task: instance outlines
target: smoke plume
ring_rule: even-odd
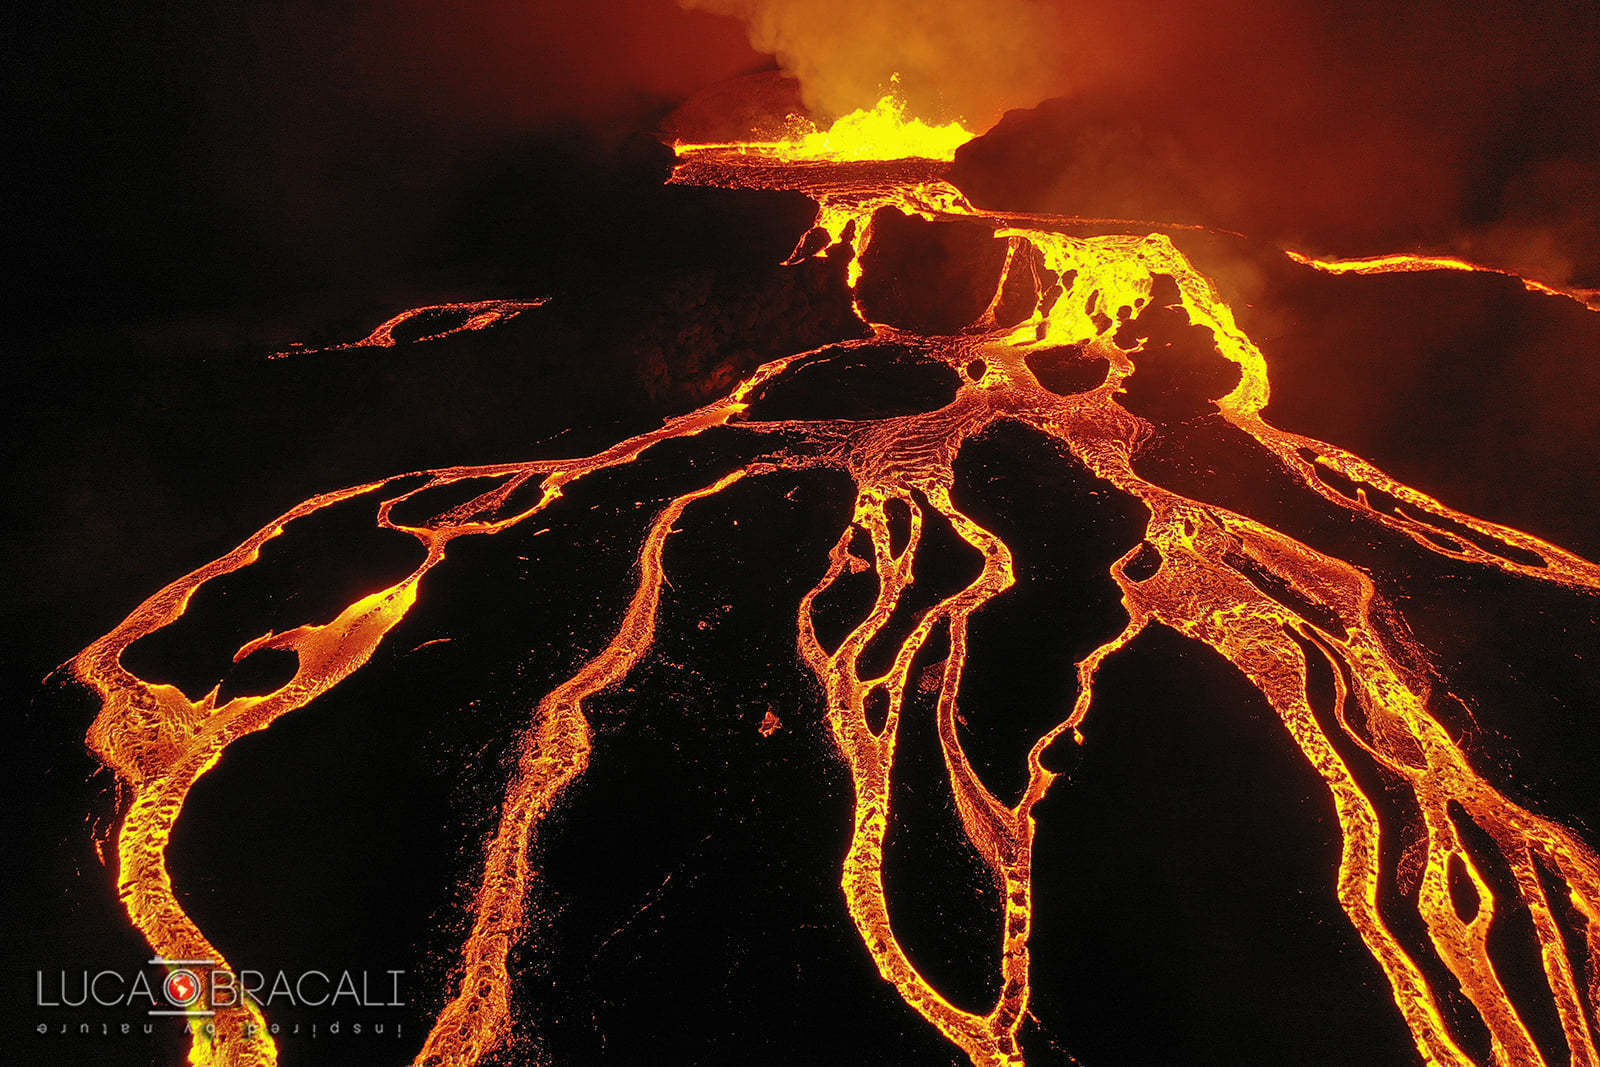
[[[1399,7],[1356,0],[1309,5],[1278,0],[1224,0],[1178,5],[1152,0],[679,0],[681,5],[743,19],[753,46],[798,80],[805,105],[824,119],[873,103],[896,72],[912,114],[988,131],[1004,112],[1054,101],[1034,116],[1013,115],[998,136],[973,145],[958,185],[993,206],[1208,223],[1347,256],[1401,248],[1468,255],[1561,282],[1600,284],[1600,8],[1587,0],[1426,0]]]
[[[805,106],[819,117],[830,118],[876,102],[896,75],[912,114],[935,121],[960,119],[973,128],[987,128],[1005,109],[1028,106],[1061,90],[1060,8],[1049,0],[961,0],[915,4],[891,0],[680,0],[683,6],[737,17],[746,23],[754,48],[775,56],[784,70],[799,80]]]

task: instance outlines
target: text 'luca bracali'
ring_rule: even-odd
[[[118,968],[36,971],[35,1006],[41,1015],[33,1030],[40,1035],[110,1036],[154,1033],[157,1017],[182,1021],[185,1033],[205,1032],[219,1013],[252,1006],[275,1021],[259,1023],[260,1030],[274,1036],[400,1036],[402,1027],[393,1010],[406,1007],[403,991],[404,970],[234,970],[213,959],[173,959],[158,957],[132,972]],[[129,1011],[144,1017],[136,1021],[126,1017]]]

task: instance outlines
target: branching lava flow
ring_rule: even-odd
[[[1118,401],[1140,361],[1139,318],[1175,291],[1173,304],[1238,371],[1238,384],[1214,405],[1309,491],[1452,559],[1588,593],[1600,592],[1600,566],[1531,535],[1455,511],[1343,449],[1273,427],[1261,415],[1269,397],[1268,362],[1214,287],[1165,235],[1145,228],[1080,237],[1068,233],[1083,220],[979,211],[940,176],[953,133],[925,126],[909,148],[885,137],[858,151],[826,139],[805,145],[679,145],[674,183],[801,191],[818,203],[817,221],[794,255],[848,254],[848,280],[873,337],[836,346],[904,345],[951,367],[962,381],[953,401],[936,411],[872,419],[767,419],[751,417],[752,397],[823,355],[805,351],[768,362],[724,398],[588,457],[429,470],[416,488],[376,482],[311,497],[220,558],[165,587],[75,659],[74,671],[103,701],[88,742],[132,792],[118,837],[119,889],[132,922],[163,958],[222,958],[177,901],[165,862],[169,839],[190,790],[235,740],[305,706],[362,667],[416,601],[422,578],[446,560],[457,537],[490,537],[542,513],[578,480],[631,463],[657,445],[717,428],[769,443],[758,459],[676,498],[654,518],[639,550],[635,591],[610,642],[534,707],[483,867],[453,995],[416,1057],[419,1064],[477,1064],[508,1040],[513,1002],[507,954],[530,931],[526,903],[539,871],[531,849],[564,788],[586,770],[592,746],[584,702],[626,677],[653,643],[664,580],[663,549],[685,512],[739,480],[817,467],[846,472],[857,487],[853,516],[828,555],[797,611],[798,652],[825,694],[828,725],[854,784],[854,825],[840,877],[847,908],[879,973],[917,1013],[977,1064],[1021,1064],[1018,1032],[1029,1006],[1034,808],[1053,783],[1041,755],[1059,737],[1086,744],[1099,667],[1148,626],[1166,626],[1214,648],[1260,689],[1331,796],[1344,839],[1330,889],[1381,969],[1424,1062],[1470,1064],[1424,972],[1380,911],[1380,816],[1334,742],[1351,742],[1412,790],[1426,841],[1417,906],[1434,949],[1488,1029],[1497,1064],[1546,1062],[1489,957],[1488,936],[1499,905],[1460,829],[1464,818],[1487,834],[1531,914],[1549,995],[1576,1064],[1600,1064],[1595,1037],[1600,961],[1600,858],[1570,831],[1507,799],[1480,774],[1429,709],[1428,681],[1413,665],[1426,660],[1363,571],[1247,516],[1186,497],[1135,473],[1133,458],[1150,427]],[[1127,618],[1121,633],[1080,660],[1076,701],[1031,748],[1022,799],[1004,804],[972,766],[955,731],[971,618],[1016,581],[1011,547],[952,503],[953,461],[964,442],[1002,420],[1016,420],[1058,441],[1085,468],[1148,512],[1143,542],[1111,567]],[[294,676],[271,694],[195,699],[129,672],[121,656],[133,641],[175,622],[202,585],[255,563],[263,546],[305,515],[371,493],[379,526],[413,536],[427,554],[410,575],[347,606],[333,621],[260,636],[234,658],[272,647],[299,657]],[[892,768],[915,655],[941,626],[950,645],[938,682],[937,731],[962,828],[1003,891],[1003,937],[994,957],[1002,992],[987,1012],[958,1009],[918,970],[898,940],[882,877]],[[999,285],[982,316],[953,336],[922,336],[871,321],[858,292],[880,210],[987,227],[1007,248]],[[906,598],[926,523],[944,521],[983,558],[977,578],[916,616],[885,669],[871,669],[865,654]],[[192,1063],[273,1064],[277,1051],[255,1006],[219,1010],[214,1038],[195,1037]],[[814,605],[842,577],[871,572],[878,586],[870,611],[836,644],[819,637]],[[1108,366],[1101,384],[1070,395],[1044,388],[1027,363],[1030,354],[1063,347]],[[429,488],[492,478],[492,488],[425,521],[399,522],[394,508]],[[1311,659],[1325,660],[1337,683],[1336,740],[1307,693]],[[1346,263],[1300,259],[1324,270],[1472,269],[1471,265],[1404,256]],[[473,330],[531,306],[503,301],[462,307]],[[1451,870],[1463,870],[1478,899],[1468,918],[1452,903]],[[1002,293],[1026,280],[1032,309],[1002,317]],[[388,345],[400,316],[363,343]],[[909,538],[894,536],[894,512],[910,514]]]

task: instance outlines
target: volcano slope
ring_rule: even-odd
[[[1579,828],[1592,825],[1575,709],[1590,705],[1599,565],[1545,537],[1457,509],[1350,450],[1275,423],[1272,347],[1251,335],[1286,323],[1263,293],[1297,287],[1395,307],[1418,284],[1496,302],[1592,347],[1595,315],[1571,294],[1529,290],[1500,272],[1350,274],[1198,228],[975,209],[932,160],[799,158],[761,146],[680,146],[673,184],[802,194],[817,205],[787,269],[825,271],[854,314],[838,339],[760,362],[718,398],[587,455],[431,468],[320,493],[148,599],[72,663],[103,704],[88,739],[128,793],[115,851],[127,914],[158,956],[247,966],[203,927],[230,921],[224,901],[199,923],[173,874],[174,831],[192,793],[221,790],[233,746],[312,704],[346,709],[373,700],[371,675],[444,640],[454,673],[489,675],[495,655],[518,663],[453,744],[480,764],[465,823],[480,847],[441,863],[469,888],[433,957],[435,1017],[416,1061],[469,1064],[536,1050],[559,1062],[640,1055],[949,1058],[988,1064],[1149,1056],[1199,1062],[1595,1062],[1600,864]],[[384,542],[389,574],[301,618],[216,626],[217,613],[274,589],[243,584],[294,546],[326,562],[362,522]],[[1301,328],[1286,408],[1309,424],[1347,422],[1392,445],[1339,401],[1323,348],[1341,335]],[[190,1048],[195,1063],[274,1063],[279,1052],[259,1005],[223,1006]],[[384,324],[386,343],[439,344],[448,323],[395,342],[404,314]],[[1236,315],[1230,284],[1255,298]]]

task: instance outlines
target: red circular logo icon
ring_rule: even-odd
[[[169,1002],[176,1007],[187,1007],[199,999],[202,987],[200,978],[192,971],[187,969],[178,969],[170,973],[165,980],[163,986],[164,993]]]

